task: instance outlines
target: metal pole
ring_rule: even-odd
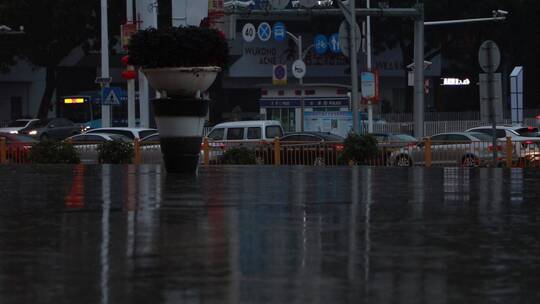
[[[353,122],[353,132],[359,134],[358,107],[358,77],[357,64],[356,41],[356,16],[355,1],[349,1],[351,14],[350,31],[350,47],[351,81],[351,95]]]
[[[302,77],[300,78],[299,79],[300,88],[301,108],[301,116],[300,120],[301,122],[301,132],[304,132],[304,117],[305,105],[304,100],[303,77]],[[300,34],[297,41],[298,47],[298,59],[301,60],[303,59],[302,48],[303,48],[302,37]]]
[[[101,0],[101,77],[104,79],[109,77],[109,56],[108,45],[109,41],[108,36],[108,21],[107,19],[108,15],[107,0]],[[101,116],[102,120],[102,127],[111,127],[111,107],[108,105],[103,105],[104,100],[103,100],[105,96],[102,96]],[[102,87],[109,87],[109,83],[105,83]]]
[[[367,38],[366,40],[367,44],[367,68],[368,72],[372,72],[372,57],[371,34],[371,16],[367,16],[366,18],[367,28],[367,34],[366,32]],[[373,111],[372,98],[368,99],[368,133],[373,133]],[[367,9],[370,9],[370,0],[367,0]]]
[[[484,18],[464,19],[451,20],[435,21],[430,21],[424,22],[424,25],[427,26],[446,25],[453,24],[469,23],[480,22],[499,21],[503,21],[506,20],[506,17],[492,17],[490,18]]]
[[[494,90],[495,92],[494,83],[494,74],[492,50],[493,46],[492,43],[488,43],[487,46],[488,47],[487,54],[487,59],[489,68],[489,72],[487,73],[488,83],[488,101],[490,110],[490,114],[492,126],[492,164],[495,168],[497,165],[497,141],[496,122],[496,118],[494,102]]]
[[[128,116],[128,127],[132,128],[136,126],[136,120],[135,89],[135,81],[136,80],[132,79],[127,80]],[[133,12],[133,0],[127,0],[126,5],[126,9],[127,13],[126,15],[127,19],[127,23],[134,23]],[[134,70],[134,66],[128,66],[128,69]]]
[[[424,31],[423,8],[423,4],[417,4],[416,8],[421,12],[420,16],[416,18],[414,26],[415,30],[414,39],[414,136],[420,140],[424,135],[424,65]]]

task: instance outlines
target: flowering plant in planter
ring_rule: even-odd
[[[186,27],[173,27],[156,29],[152,28],[140,31],[133,35],[128,46],[129,54],[129,64],[140,67],[148,79],[151,86],[165,94],[180,96],[192,96],[198,91],[205,91],[213,82],[217,74],[226,64],[228,56],[228,46],[223,34],[214,29],[190,26]]]

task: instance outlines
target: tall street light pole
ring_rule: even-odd
[[[371,16],[367,16],[366,19],[366,33],[367,39],[366,37],[367,59],[367,68],[368,72],[372,72],[372,49],[371,42],[372,44],[371,37]],[[373,109],[372,100],[370,97],[368,100],[368,133],[373,133]],[[367,9],[370,9],[370,0],[367,0]]]
[[[358,71],[356,47],[356,13],[355,0],[349,1],[350,17],[350,35],[349,33],[350,41],[350,49],[351,71],[351,97],[353,121],[353,132],[358,134],[360,130],[359,129],[358,104]]]
[[[109,54],[108,45],[109,41],[108,36],[108,13],[107,0],[101,0],[101,75],[102,79],[109,79]],[[104,105],[104,97],[102,97],[101,116],[101,123],[102,127],[111,127],[111,105]],[[102,85],[105,87],[109,87],[109,83],[107,81]]]
[[[128,127],[132,128],[136,126],[136,115],[135,92],[135,79],[128,79],[127,82],[128,107]],[[133,0],[127,0],[126,5],[126,11],[127,23],[134,24],[133,7]],[[134,69],[134,66],[129,66],[128,69]]]

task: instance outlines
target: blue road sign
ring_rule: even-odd
[[[271,38],[272,34],[272,30],[270,26],[267,22],[263,22],[258,26],[258,30],[257,32],[260,40],[263,41],[267,41]]]
[[[281,42],[285,40],[286,38],[286,28],[284,23],[280,22],[276,22],[273,27],[273,31],[274,39],[279,42]]]
[[[320,35],[316,35],[314,39],[314,44],[315,52],[320,55],[325,54],[328,48],[328,41],[325,35],[318,34]]]
[[[335,54],[340,54],[341,52],[341,50],[339,40],[339,34],[337,33],[335,33],[331,35],[330,38],[328,42],[330,51]]]
[[[102,100],[102,105],[119,105],[121,104],[120,99],[125,95],[123,91],[120,87],[104,87],[102,90],[102,95],[101,102]]]

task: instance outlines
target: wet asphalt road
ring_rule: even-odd
[[[0,303],[540,303],[540,170],[502,169],[410,168],[223,167],[201,169],[197,177],[167,175],[160,166],[97,166],[0,166]]]

